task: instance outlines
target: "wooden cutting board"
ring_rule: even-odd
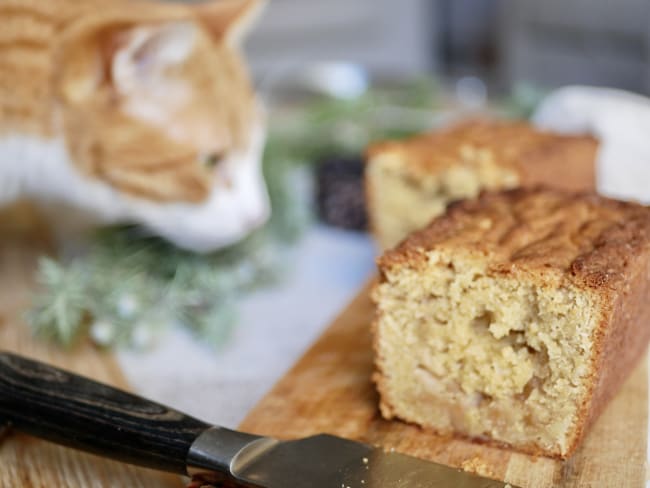
[[[639,488],[645,485],[648,401],[647,359],[642,362],[592,429],[579,451],[567,462],[534,457],[424,432],[416,427],[399,422],[382,420],[377,409],[378,397],[370,380],[372,360],[369,326],[372,315],[372,308],[366,287],[304,356],[251,412],[240,426],[242,430],[283,438],[295,438],[325,432],[363,441],[467,470],[530,488],[563,487],[622,487]]]
[[[66,351],[35,341],[21,317],[28,305],[34,284],[33,279],[37,256],[47,247],[47,234],[29,225],[21,226],[14,212],[10,221],[6,214],[0,213],[0,349],[12,351],[65,368],[122,388],[127,388],[126,381],[114,359],[108,354],[87,345]],[[18,434],[11,434],[0,441],[0,488],[77,488],[100,487],[131,488],[180,488],[185,485],[178,476],[163,474],[110,461]],[[9,221],[12,228],[6,228]]]
[[[524,455],[424,433],[414,427],[397,422],[384,422],[378,415],[376,394],[369,380],[371,369],[369,326],[372,309],[365,289],[295,366],[254,409],[242,425],[242,429],[283,438],[291,438],[322,432],[328,432],[389,447],[427,459],[475,470],[528,487],[564,486],[569,487],[640,487],[644,485],[647,429],[647,362],[642,363],[592,430],[583,447],[570,461],[564,464],[546,459],[534,459]],[[122,388],[127,387],[124,377],[112,356],[87,344],[65,352],[34,340],[21,318],[31,294],[36,257],[47,245],[46,235],[17,224],[14,217],[9,232],[0,212],[0,348],[52,363]],[[84,488],[88,487],[179,488],[184,485],[178,477],[108,461],[21,435],[13,434],[0,441],[0,488]]]

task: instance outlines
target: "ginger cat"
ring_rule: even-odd
[[[267,219],[270,209],[260,165],[265,132],[263,113],[256,99],[238,47],[243,31],[260,7],[259,0],[212,0],[201,3],[182,4],[140,0],[0,0],[0,204],[26,197],[65,214],[73,210],[102,223],[135,222],[184,248],[205,252],[234,243]]]

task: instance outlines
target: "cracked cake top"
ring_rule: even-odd
[[[588,193],[577,194],[542,187],[483,193],[477,200],[467,200],[452,204],[444,215],[432,221],[426,228],[411,235],[396,248],[384,254],[378,261],[381,272],[385,272],[396,266],[404,265],[418,267],[426,262],[428,252],[434,250],[462,250],[484,256],[490,264],[490,269],[497,272],[508,272],[514,269],[558,274],[569,277],[573,282],[591,287],[613,287],[622,283],[633,272],[635,258],[650,254],[650,208],[634,203],[623,202]]]

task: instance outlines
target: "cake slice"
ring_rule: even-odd
[[[366,196],[371,228],[382,248],[392,247],[413,231],[422,228],[434,217],[442,213],[450,201],[478,196],[480,190],[492,190],[544,184],[575,191],[593,190],[595,185],[595,161],[598,144],[591,136],[570,136],[541,131],[524,122],[499,122],[475,121],[464,123],[446,130],[418,136],[404,141],[386,141],[370,146],[366,156]]]
[[[374,326],[376,381],[381,399],[381,413],[388,419],[396,417],[445,434],[449,433],[506,444],[525,452],[566,459],[576,448],[587,427],[598,415],[644,353],[650,336],[650,208],[596,196],[538,188],[489,193],[451,206],[445,214],[379,258],[380,280],[372,294],[378,310]]]

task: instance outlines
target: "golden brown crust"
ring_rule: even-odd
[[[385,141],[374,144],[367,149],[366,195],[370,225],[374,234],[382,246],[390,248],[411,231],[419,229],[444,209],[444,205],[456,198],[473,198],[482,190],[492,190],[526,186],[544,185],[572,191],[595,191],[595,175],[598,144],[594,138],[587,136],[564,135],[540,130],[524,122],[486,121],[465,122],[449,128],[399,141]]]
[[[587,379],[587,392],[578,408],[578,413],[565,453],[544,451],[535,445],[516,445],[516,449],[532,454],[566,458],[574,452],[590,424],[594,422],[642,356],[650,339],[650,244],[650,208],[633,203],[620,202],[590,193],[577,194],[539,187],[481,194],[477,200],[456,203],[425,229],[413,234],[396,248],[384,254],[377,262],[382,274],[392,268],[405,266],[418,268],[423,265],[428,251],[439,248],[464,248],[487,256],[495,272],[508,273],[515,269],[536,275],[542,281],[555,277],[568,281],[599,296],[600,315],[593,338],[593,347]],[[382,362],[379,357],[374,378],[382,398],[382,412],[390,418],[393,410],[383,392],[386,373],[378,367]],[[379,350],[376,317],[374,327],[375,352]]]
[[[575,439],[576,445],[584,434],[584,430],[598,418],[611,398],[616,394],[629,374],[643,356],[650,340],[650,305],[650,255],[645,247],[647,252],[633,252],[628,255],[625,267],[627,271],[625,280],[617,287],[608,311],[609,315],[599,324],[596,359],[592,373],[590,404],[582,407],[581,430],[577,432]]]
[[[650,245],[650,208],[637,204],[613,200],[590,193],[577,194],[543,187],[535,187],[496,192],[484,192],[478,199],[462,201],[450,205],[446,214],[436,219],[426,228],[411,235],[396,248],[385,253],[379,260],[380,269],[403,264],[415,265],[426,256],[424,252],[439,246],[468,247],[477,252],[489,254],[494,265],[505,270],[512,266],[529,269],[553,270],[566,275],[576,282],[596,288],[612,288],[627,278],[629,257],[648,252]]]
[[[547,134],[547,140],[523,154],[519,161],[517,169],[520,179],[519,186],[549,185],[555,188],[573,191],[592,191],[596,189],[596,159],[599,146],[597,140],[590,136],[576,136],[553,134]]]
[[[403,141],[384,141],[373,144],[367,150],[367,160],[371,161],[377,156],[389,153],[395,154],[402,161],[406,169],[417,174],[436,173],[458,163],[465,152],[480,152],[491,158],[498,165],[515,169],[520,174],[523,185],[550,184],[562,188],[578,190],[593,189],[595,184],[594,161],[598,143],[593,137],[585,135],[564,135],[538,129],[523,121],[516,122],[473,120],[438,131],[419,135]],[[562,170],[563,178],[558,178],[558,170]]]

